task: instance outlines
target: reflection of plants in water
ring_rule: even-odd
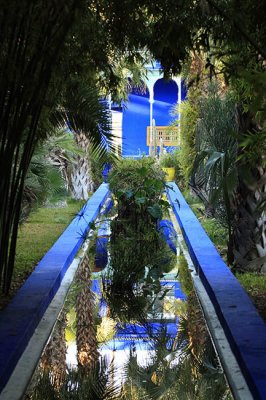
[[[179,261],[179,274],[182,278],[181,285],[183,282],[187,296],[187,302],[180,307],[175,307],[176,315],[179,315],[179,324],[177,336],[173,342],[171,349],[169,351],[169,340],[162,333],[157,337],[155,356],[144,366],[138,365],[136,355],[132,352],[125,373],[125,383],[123,389],[123,400],[151,400],[155,399],[174,400],[207,400],[211,399],[220,400],[231,400],[232,398],[225,381],[224,376],[209,336],[202,313],[195,294],[193,290],[193,286],[187,265],[184,258]],[[171,308],[174,304],[169,304],[165,307]]]
[[[76,279],[79,290],[77,291],[76,304],[76,339],[78,358],[78,363],[84,367],[91,368],[99,358],[99,353],[97,347],[97,343],[95,323],[95,297],[93,292],[91,289],[91,271],[89,258],[87,254],[85,254],[79,266]]]
[[[186,302],[179,298],[171,298],[166,300],[165,300],[163,304],[163,308],[165,313],[169,313],[174,315],[177,316],[183,315],[187,310],[187,302]]]
[[[110,310],[111,317],[123,322],[127,322],[137,320],[143,320],[145,316],[150,310],[155,301],[160,297],[161,301],[168,291],[161,288],[160,281],[164,273],[172,269],[172,262],[174,257],[165,243],[162,238],[156,250],[145,255],[145,250],[149,249],[148,245],[144,247],[143,252],[138,252],[134,245],[134,240],[123,250],[123,240],[128,244],[127,239],[123,238],[119,243],[115,242],[111,242],[110,248],[111,258],[110,266],[103,279],[103,295],[106,300]],[[117,245],[122,250],[114,254],[113,249],[117,250]],[[145,258],[141,258],[143,253]]]
[[[165,335],[161,334],[157,337],[156,350],[154,356],[147,365],[143,367],[138,365],[136,355],[132,352],[125,370],[125,383],[123,387],[123,394],[122,399],[127,400],[151,400],[155,399],[174,400],[207,400],[211,399],[220,400],[228,400],[232,398],[227,388],[222,371],[213,352],[212,358],[203,362],[196,361],[192,353],[188,351],[187,342],[186,337],[189,335],[184,334],[177,339],[169,350],[169,341]],[[197,362],[197,375],[193,370]]]
[[[65,336],[66,318],[66,313],[62,312],[59,318],[55,329],[52,336],[49,341],[47,345],[41,358],[40,365],[40,369],[44,371],[44,373],[49,373],[50,378],[56,388],[58,389],[61,381],[65,374],[66,366],[66,340]]]
[[[41,376],[39,382],[30,398],[34,400],[112,400],[121,399],[120,392],[120,387],[113,382],[114,371],[112,365],[107,366],[107,365],[103,359],[99,362],[95,363],[91,369],[85,368],[71,369],[67,371],[65,375],[61,377],[59,388],[56,390],[48,374],[44,372]]]
[[[161,292],[160,280],[165,272],[169,272],[172,268],[173,256],[158,229],[158,220],[163,216],[163,210],[170,205],[161,197],[165,186],[162,172],[152,159],[145,158],[140,160],[123,160],[110,175],[110,187],[117,199],[117,215],[111,223],[110,258],[110,264],[108,272],[103,281],[104,289],[104,296],[110,308],[111,316],[125,322],[144,318],[153,302],[153,298]]]
[[[202,311],[195,293],[191,276],[186,259],[182,254],[178,261],[178,274],[182,289],[182,290],[187,296],[187,310],[182,316],[181,320],[186,321],[186,329],[188,336],[188,347],[194,358],[200,362],[203,362],[204,357],[208,356],[208,354],[213,355],[213,348]]]
[[[116,321],[115,321],[111,318],[107,316],[105,316],[101,318],[101,322],[97,325],[97,340],[98,344],[101,344],[106,343],[114,338],[116,331]]]
[[[178,277],[181,284],[183,293],[187,296],[189,296],[194,290],[193,284],[191,276],[186,259],[182,253],[177,259],[178,273]]]
[[[134,284],[121,279],[118,280],[112,279],[113,280],[105,279],[103,281],[103,295],[107,303],[109,308],[110,316],[114,319],[120,322],[126,322],[139,320],[143,320],[145,317],[145,312],[147,301],[143,293],[139,293]]]

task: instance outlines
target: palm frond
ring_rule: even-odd
[[[36,149],[31,161],[25,181],[23,193],[22,206],[20,218],[20,223],[26,218],[33,208],[43,203],[48,197],[51,198],[55,195],[64,192],[64,182],[59,170],[48,160],[45,146],[38,146]]]
[[[53,384],[54,377],[51,373],[43,372],[40,374],[38,383],[31,395],[31,400],[71,400],[115,400],[120,398],[120,385],[114,383],[112,378],[115,372],[112,363],[108,366],[105,360],[101,359],[93,368],[89,370],[85,368],[73,369],[75,368],[68,369],[65,375],[61,376],[60,380],[57,384],[57,389]]]
[[[87,136],[94,150],[97,151],[99,156],[101,156],[108,151],[113,152],[114,148],[112,141],[113,137],[111,133],[111,114],[106,102],[100,96],[96,87],[91,87],[78,81],[71,83],[66,91],[63,102],[59,108],[55,111],[51,117],[54,124],[55,125],[62,128],[66,127],[75,134],[81,132]]]

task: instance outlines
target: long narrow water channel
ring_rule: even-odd
[[[109,246],[109,219],[99,222],[98,238],[92,235],[87,249],[82,257],[76,276],[57,324],[43,354],[25,399],[53,399],[131,399],[138,400],[145,399],[228,400],[232,398],[208,333],[193,287],[185,258],[180,254],[171,264],[171,269],[161,274],[158,280],[148,276],[128,288],[124,286],[123,293],[114,291]],[[150,287],[147,291],[147,281]]]

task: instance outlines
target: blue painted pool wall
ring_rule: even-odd
[[[86,204],[43,258],[25,283],[20,289],[12,301],[4,310],[0,312],[0,392],[7,382],[16,364],[27,345],[32,335],[43,315],[58,289],[67,269],[73,260],[77,252],[82,244],[89,229],[89,224],[94,221],[109,193],[108,184],[102,184],[99,188],[92,196]]]
[[[260,400],[266,400],[266,325],[259,315],[253,304],[247,294],[224,262],[194,214],[186,202],[176,184],[171,182],[172,189],[168,189],[168,196],[181,229],[191,257],[200,278],[215,308],[219,319],[249,387],[255,399]]]

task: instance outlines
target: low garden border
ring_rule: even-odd
[[[266,399],[266,325],[259,315],[255,307],[245,291],[224,262],[198,220],[186,202],[176,183],[170,182],[167,195],[179,224],[191,258],[201,281],[215,309],[216,313],[238,363],[252,394],[256,400],[261,400]]]
[[[262,400],[266,398],[266,370],[265,366],[266,354],[266,325],[258,314],[251,300],[220,256],[213,244],[185,200],[176,184],[171,182],[167,193],[170,202],[181,229],[191,257],[199,277],[215,309],[217,315],[241,370],[255,400]],[[108,184],[102,184],[52,247],[46,254],[12,301],[0,314],[0,393],[7,382],[20,357],[42,317],[57,291],[66,272],[82,244],[90,227],[90,223],[94,221],[107,198],[109,193]]]
[[[17,363],[39,323],[44,313],[54,297],[68,268],[73,260],[85,239],[91,223],[95,220],[102,206],[106,200],[109,194],[108,184],[103,183],[92,196],[55,243],[42,259],[33,272],[24,284],[19,290],[13,300],[4,310],[0,312],[0,392],[2,391],[13,371]]]

